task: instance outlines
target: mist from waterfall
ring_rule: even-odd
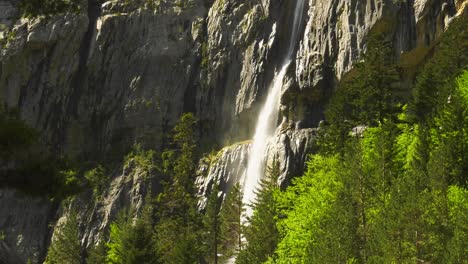
[[[294,12],[294,17],[293,26],[286,53],[279,71],[276,75],[268,91],[267,99],[260,112],[249,156],[247,169],[243,178],[243,200],[244,204],[250,204],[255,201],[256,197],[255,191],[259,187],[259,183],[265,174],[266,152],[268,141],[275,133],[278,117],[280,105],[281,92],[285,75],[294,55],[295,45],[301,25],[304,8],[304,4],[305,0],[297,0]],[[246,212],[246,216],[251,217],[253,212],[251,207],[247,205]]]

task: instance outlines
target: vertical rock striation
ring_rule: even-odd
[[[199,197],[207,197],[215,184],[219,185],[221,190],[226,194],[232,186],[241,181],[247,171],[248,156],[251,149],[251,141],[244,141],[224,148],[218,152],[215,156],[208,159],[202,159],[199,165],[197,181],[197,186],[199,186]],[[293,177],[301,175],[304,170],[304,165],[308,154],[312,152],[316,135],[316,129],[301,129],[297,130],[293,129],[278,129],[273,137],[269,141],[265,152],[266,160],[266,164],[271,164],[273,160],[278,160],[280,168],[279,184],[284,188],[288,184]],[[198,207],[203,208],[206,199],[202,199]]]
[[[4,261],[5,264],[25,263],[28,259],[35,263],[44,258],[44,251],[47,247],[50,233],[49,222],[54,213],[54,208],[51,202],[44,198],[31,197],[10,189],[0,189],[0,235],[3,239],[0,239],[0,262]]]
[[[387,38],[393,42],[395,54],[395,59],[400,61],[401,65],[411,71],[421,63],[429,53],[454,16],[462,15],[467,1],[457,1],[443,0],[439,1],[425,0],[380,0],[358,1],[332,0],[323,1],[315,0],[309,0],[308,21],[297,56],[297,65],[295,75],[298,84],[296,88],[288,91],[296,95],[299,106],[295,108],[296,116],[310,125],[316,125],[320,118],[316,118],[313,113],[321,110],[336,86],[338,81],[353,68],[354,63],[359,60],[360,56],[366,48],[366,38],[372,33],[384,33]],[[313,116],[312,120],[307,120],[307,116]]]

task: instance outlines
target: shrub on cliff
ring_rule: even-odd
[[[83,7],[85,5],[84,0],[22,0],[19,5],[19,7],[25,17],[34,17],[42,15],[48,16],[62,13],[73,12],[79,12]]]
[[[50,264],[61,264],[65,263],[70,264],[81,264],[81,247],[79,239],[79,226],[78,217],[76,212],[71,212],[66,222],[58,225],[57,232],[54,237],[48,252],[45,263]]]

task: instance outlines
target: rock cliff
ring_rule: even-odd
[[[140,142],[144,147],[159,150],[164,143],[164,136],[183,112],[194,112],[200,120],[201,143],[208,149],[224,147],[227,143],[251,139],[259,109],[278,66],[278,58],[285,48],[283,43],[289,29],[292,1],[276,0],[241,1],[237,0],[119,1],[87,1],[87,6],[77,13],[47,17],[25,18],[17,7],[18,1],[0,0],[1,61],[0,74],[0,102],[18,110],[25,121],[41,132],[42,139],[50,152],[68,156],[79,161],[115,160],[124,155],[133,143]],[[283,182],[287,183],[290,177],[301,173],[306,155],[311,151],[316,126],[323,117],[322,109],[342,78],[350,71],[366,47],[366,38],[371,31],[383,32],[394,43],[395,57],[401,65],[414,70],[430,54],[430,50],[455,16],[466,15],[467,0],[374,0],[360,1],[338,0],[308,0],[295,61],[290,66],[283,90],[281,125],[269,146],[268,157],[277,156],[281,164]],[[25,262],[29,257],[35,263],[43,258],[57,219],[65,218],[70,208],[79,209],[84,247],[95,243],[120,209],[130,205],[140,208],[149,186],[157,185],[158,176],[135,165],[115,165],[112,182],[98,199],[88,193],[80,195],[72,202],[58,208],[42,198],[20,197],[13,190],[0,189],[0,231],[5,233],[5,245],[0,245],[0,258],[12,250]],[[228,187],[242,174],[249,148],[248,142],[223,148],[211,161],[200,162],[200,176],[198,180],[201,196],[209,191],[214,180]]]
[[[248,157],[251,147],[251,141],[244,141],[224,148],[213,156],[201,160],[199,167],[199,174],[196,182],[199,187],[199,196],[203,198],[208,196],[211,191],[214,184],[217,184],[220,188],[226,194],[229,189],[237,183],[242,181],[245,176],[248,162]],[[278,182],[284,188],[292,177],[301,175],[303,171],[307,155],[312,152],[313,145],[317,130],[315,129],[282,130],[278,129],[274,137],[270,140],[265,154],[266,156],[267,164],[271,164],[273,160],[278,160],[280,168],[280,174]],[[199,206],[204,208],[205,199],[201,199]]]
[[[3,238],[0,245],[0,263],[21,263],[21,258],[24,264],[25,259],[29,259],[34,262],[44,258],[44,249],[47,247],[50,234],[49,225],[50,220],[53,219],[55,207],[45,198],[33,198],[11,189],[2,189],[0,192],[0,234]]]

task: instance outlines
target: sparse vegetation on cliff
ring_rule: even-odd
[[[36,17],[41,15],[48,16],[64,13],[74,12],[78,12],[84,8],[87,4],[86,0],[21,0],[19,6],[22,12],[24,17]]]

